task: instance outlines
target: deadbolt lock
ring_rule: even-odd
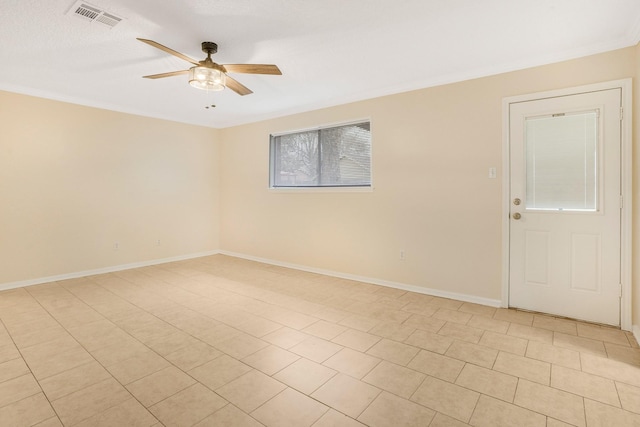
[[[513,201],[513,204],[517,206],[521,204],[521,200],[519,198],[515,198]]]

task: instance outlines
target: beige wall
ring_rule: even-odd
[[[633,151],[633,195],[634,199],[633,210],[634,223],[633,224],[633,281],[634,285],[633,294],[633,323],[635,330],[636,337],[640,337],[640,169],[640,65],[640,43],[635,48],[635,72],[633,84],[634,88],[633,111],[634,109],[633,138],[634,142]]]
[[[216,130],[96,109],[4,92],[0,94],[0,285],[9,283],[216,250],[219,245],[218,143]],[[120,249],[113,250],[117,241]]]
[[[227,251],[287,263],[495,300],[501,299],[502,98],[509,96],[544,91],[637,76],[637,48],[628,48],[586,58],[474,80],[384,97],[222,130],[221,164],[221,248]],[[367,117],[372,121],[374,191],[366,193],[289,193],[268,190],[269,134]],[[498,179],[488,179],[489,167],[498,167]],[[405,251],[406,259],[400,262],[399,253]]]
[[[0,285],[8,283],[179,256],[220,249],[259,258],[494,300],[501,298],[502,101],[503,97],[631,77],[640,78],[640,46],[571,61],[396,95],[226,129],[216,130],[123,114],[8,93],[0,93]],[[363,118],[373,120],[373,192],[280,192],[268,190],[268,134]],[[640,283],[640,177],[640,150],[634,148],[634,283]],[[635,142],[640,131],[640,86],[635,78]],[[640,324],[640,290],[634,293],[634,325]],[[487,178],[488,167],[498,167],[498,179]],[[406,260],[399,260],[399,251],[405,251]]]

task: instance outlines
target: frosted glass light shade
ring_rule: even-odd
[[[219,91],[224,89],[226,81],[224,73],[217,69],[199,66],[195,66],[189,69],[189,84],[194,87],[199,89],[213,91]]]

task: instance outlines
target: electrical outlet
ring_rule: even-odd
[[[399,259],[402,261],[406,260],[405,259],[405,251],[403,250],[401,250],[399,254]]]
[[[161,246],[161,241],[159,238],[156,243],[156,246]]]
[[[119,242],[115,242],[114,245],[114,250],[119,250]]]

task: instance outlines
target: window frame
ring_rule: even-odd
[[[370,118],[357,119],[341,122],[337,122],[294,130],[270,133],[269,138],[269,153],[268,190],[275,192],[369,192],[373,191],[373,136],[370,134],[369,145],[370,156],[369,159],[369,184],[353,185],[324,185],[290,186],[281,186],[275,185],[275,165],[276,161],[275,157],[275,138],[277,137],[314,131],[319,133],[323,130],[361,124],[368,123],[370,133],[372,133],[373,124]],[[318,144],[321,144],[319,139]]]

